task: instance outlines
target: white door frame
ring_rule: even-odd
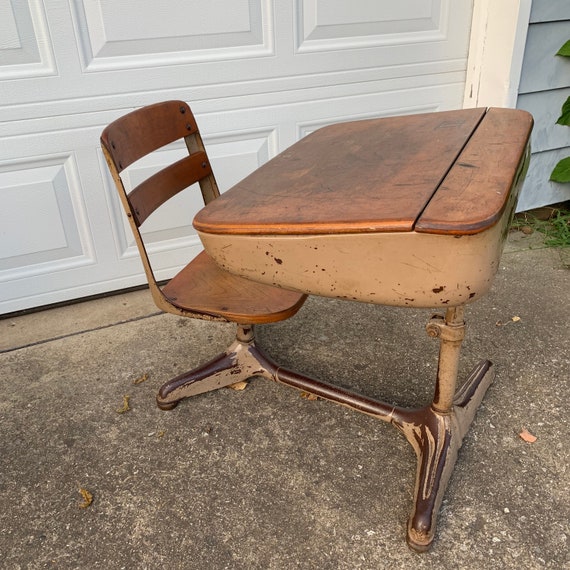
[[[464,99],[464,108],[470,108],[484,106],[515,107],[517,99],[525,45],[530,15],[532,0],[474,0],[474,6]]]

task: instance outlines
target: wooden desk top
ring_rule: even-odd
[[[472,109],[348,122],[325,127],[312,133],[261,167],[198,213],[194,220],[195,229],[206,233],[244,235],[301,235],[391,232],[415,232],[459,235],[479,233],[495,224],[506,207],[511,189],[518,179],[533,123],[531,115],[518,109]]]

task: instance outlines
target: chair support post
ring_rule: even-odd
[[[440,413],[451,413],[455,395],[461,345],[465,335],[464,308],[460,306],[447,309],[445,317],[434,315],[426,327],[429,336],[440,338],[440,346],[436,384],[432,406],[434,410]]]
[[[237,325],[236,339],[226,350],[202,366],[182,374],[165,383],[160,389],[156,398],[158,407],[164,410],[172,410],[183,399],[240,382],[257,375],[272,378],[273,372],[266,369],[267,362],[257,357],[254,336],[254,327],[250,325]]]

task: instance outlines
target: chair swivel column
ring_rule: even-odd
[[[451,413],[455,397],[461,345],[465,335],[464,306],[448,308],[444,317],[437,315],[432,318],[426,327],[429,336],[440,338],[440,347],[437,376],[432,407],[438,413]]]

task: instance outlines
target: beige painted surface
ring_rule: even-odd
[[[221,267],[246,278],[286,288],[323,296],[350,299],[379,304],[420,307],[455,306],[473,301],[487,292],[491,285],[498,266],[503,243],[503,223],[498,223],[490,229],[475,235],[461,236],[423,234],[414,232],[367,233],[332,235],[309,235],[229,236],[199,233],[205,248]]]

